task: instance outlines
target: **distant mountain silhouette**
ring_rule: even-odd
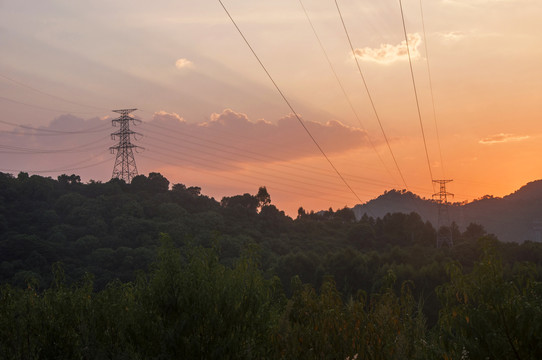
[[[462,232],[470,222],[481,224],[488,233],[495,234],[501,241],[514,242],[522,242],[527,240],[536,241],[542,241],[542,180],[536,180],[525,185],[515,192],[501,198],[488,195],[466,204],[455,203],[450,205],[449,210],[451,221],[456,221]],[[424,220],[429,221],[436,227],[438,214],[438,204],[430,199],[424,199],[408,191],[402,190],[391,190],[364,204],[355,206],[353,210],[358,219],[365,213],[374,217],[382,217],[387,213],[400,212],[404,213],[417,212]]]

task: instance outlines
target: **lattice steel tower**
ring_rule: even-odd
[[[449,196],[453,197],[455,195],[446,191],[446,184],[454,180],[433,180],[433,182],[440,184],[440,192],[433,194],[433,198],[437,200],[438,204],[438,216],[437,239],[437,248],[439,248],[442,244],[446,244],[451,247],[453,244],[452,233],[450,225],[450,220],[447,197]]]
[[[120,117],[112,120],[112,126],[116,127],[118,123],[119,127],[119,130],[111,134],[111,138],[115,141],[118,137],[118,144],[109,148],[112,154],[116,152],[116,158],[112,175],[112,178],[116,178],[124,180],[126,183],[130,183],[133,178],[138,175],[133,149],[143,148],[131,143],[131,139],[132,135],[140,135],[139,133],[130,130],[130,121],[134,126],[142,121],[132,118],[129,114],[138,109],[122,109],[120,110],[113,110],[113,112],[120,113]]]

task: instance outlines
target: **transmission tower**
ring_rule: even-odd
[[[112,175],[112,178],[116,178],[124,180],[126,183],[130,183],[134,176],[138,175],[133,149],[143,148],[131,143],[131,136],[142,135],[129,129],[131,121],[134,126],[142,121],[133,118],[129,114],[138,109],[122,109],[120,110],[113,110],[113,112],[120,113],[120,117],[112,120],[112,126],[116,127],[119,124],[119,129],[117,132],[111,133],[111,138],[115,141],[118,137],[118,144],[109,148],[112,154],[116,152],[116,157]]]
[[[453,197],[455,195],[446,191],[446,184],[454,180],[433,180],[433,182],[440,184],[440,192],[433,194],[433,199],[436,199],[438,203],[438,216],[437,239],[437,249],[443,244],[447,244],[449,247],[453,246],[452,232],[450,224],[450,220],[447,197],[449,196]]]

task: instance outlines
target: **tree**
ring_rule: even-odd
[[[66,186],[69,185],[81,184],[81,179],[79,175],[77,175],[73,174],[69,176],[65,174],[62,174],[57,177],[59,184]]]
[[[165,192],[169,190],[169,183],[170,183],[164,176],[159,173],[154,172],[150,172],[148,178],[148,182],[151,193],[152,192],[156,193],[161,192]]]
[[[299,207],[298,212],[297,219],[300,219],[306,216],[306,212],[304,208],[303,207]]]
[[[238,195],[230,197],[224,197],[221,201],[221,205],[225,208],[238,209],[242,209],[250,213],[256,213],[260,202],[257,197],[251,195],[246,193],[242,195]]]
[[[343,209],[338,209],[335,213],[333,217],[333,218],[342,222],[349,223],[354,222],[356,219],[353,210],[345,206]]]
[[[492,247],[486,245],[484,257],[477,263],[470,274],[465,274],[458,263],[451,264],[449,268],[450,282],[438,288],[438,294],[443,306],[439,317],[439,331],[445,358],[458,358],[466,356],[477,359],[542,359],[542,343],[538,340],[542,329],[542,283],[535,281],[535,269],[523,266],[514,278],[509,279],[505,276],[503,266]]]
[[[374,245],[375,237],[375,231],[373,227],[368,223],[364,222],[360,222],[351,227],[347,234],[347,238],[348,242],[356,248],[369,248]]]
[[[143,175],[138,175],[133,178],[131,182],[131,187],[137,191],[145,191],[151,193],[158,193],[167,192],[169,189],[169,181],[163,176],[159,173],[151,172],[147,178]]]
[[[260,187],[256,196],[256,198],[259,202],[259,206],[258,207],[260,208],[264,206],[268,205],[271,203],[271,199],[269,194],[265,186],[261,187]]]
[[[197,186],[192,186],[187,188],[188,194],[189,192],[192,196],[196,197],[201,195],[201,188]]]
[[[470,223],[465,230],[462,235],[466,241],[473,241],[477,240],[487,234],[487,233],[483,226],[479,224],[475,223]]]

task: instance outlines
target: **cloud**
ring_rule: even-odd
[[[251,120],[247,114],[236,112],[230,109],[226,109],[220,113],[213,113],[208,121],[197,123],[186,122],[178,115],[161,111],[154,114],[151,122],[144,124],[149,130],[151,136],[143,138],[146,142],[145,147],[151,149],[155,146],[160,148],[162,152],[167,148],[180,166],[188,163],[202,167],[216,167],[217,162],[224,166],[237,166],[243,163],[268,163],[294,160],[309,157],[322,156],[295,116],[291,114],[273,122],[262,120]],[[304,124],[328,155],[340,153],[370,146],[367,133],[363,130],[347,126],[334,120],[324,124],[305,119]],[[143,128],[139,131],[145,133]]]
[[[71,115],[63,115],[56,118],[47,126],[19,125],[12,130],[0,131],[0,142],[3,155],[0,171],[16,174],[20,171],[55,177],[62,173],[77,173],[87,180],[91,178],[98,180],[105,179],[110,175],[115,155],[110,154],[109,147],[116,143],[111,138],[110,134],[118,131],[118,127],[113,127],[110,120],[105,117],[96,117],[89,119],[84,119]]]
[[[194,66],[193,62],[185,58],[179,58],[175,63],[175,67],[178,69],[182,69],[191,68]]]
[[[443,33],[438,34],[446,41],[450,42],[454,42],[459,41],[463,39],[467,36],[467,33],[462,31],[449,31],[451,32]]]
[[[479,141],[480,144],[488,145],[500,143],[515,142],[526,140],[530,138],[530,136],[526,135],[518,135],[501,133],[499,134],[491,135],[480,140]]]
[[[152,119],[153,121],[166,122],[171,122],[175,123],[180,122],[185,122],[185,121],[181,116],[176,113],[170,113],[163,111],[159,111],[154,113]]]
[[[361,60],[375,62],[381,64],[390,64],[399,61],[408,60],[407,43],[404,39],[400,44],[395,45],[389,44],[381,44],[379,48],[373,48],[367,47],[359,49],[355,49],[354,54]],[[408,34],[408,45],[410,52],[411,59],[416,59],[421,56],[418,49],[421,42],[421,34],[415,33],[413,34]]]
[[[446,43],[455,43],[469,38],[474,39],[479,39],[477,40],[483,39],[502,36],[498,33],[494,32],[483,32],[476,29],[473,29],[469,31],[452,31],[438,34],[442,39]]]

